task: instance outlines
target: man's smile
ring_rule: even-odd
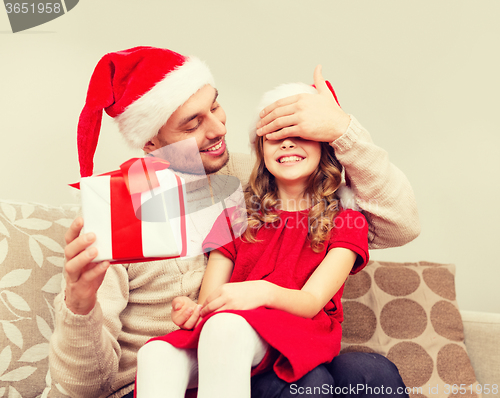
[[[218,156],[224,153],[226,149],[226,146],[223,138],[219,142],[206,149],[200,151],[200,153],[207,154],[213,156]]]

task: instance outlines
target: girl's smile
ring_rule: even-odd
[[[283,165],[293,165],[303,160],[305,158],[304,157],[297,155],[284,155],[277,159],[277,162]]]
[[[279,189],[285,187],[301,190],[305,188],[308,178],[317,170],[321,156],[321,143],[314,141],[306,140],[299,137],[291,137],[280,140],[269,140],[264,137],[263,142],[263,153],[265,165],[269,172],[274,176]]]

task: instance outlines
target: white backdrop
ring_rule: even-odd
[[[499,288],[500,266],[493,249],[500,245],[499,232],[500,116],[500,44],[500,3],[496,0],[422,0],[415,2],[396,0],[359,1],[331,0],[299,1],[295,0],[249,1],[82,0],[72,11],[56,20],[24,32],[12,34],[4,6],[0,4],[0,198],[21,201],[32,201],[52,204],[73,203],[77,200],[65,185],[79,178],[76,145],[76,125],[85,97],[89,79],[96,63],[104,53],[141,45],[164,47],[206,60],[215,76],[222,104],[228,115],[228,145],[232,152],[248,152],[247,133],[257,101],[262,93],[280,83],[295,81],[311,82],[315,64],[322,63],[324,76],[332,82],[346,111],[355,115],[371,133],[375,142],[388,151],[391,159],[408,176],[416,193],[422,224],[422,235],[406,247],[371,252],[372,258],[390,261],[436,261],[456,264],[458,299],[461,309],[500,312]],[[96,173],[112,170],[125,160],[140,153],[129,150],[121,139],[112,120],[105,114],[96,159]]]

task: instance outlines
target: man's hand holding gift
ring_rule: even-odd
[[[66,281],[65,299],[66,305],[73,313],[81,315],[86,315],[94,308],[97,298],[97,291],[102,283],[106,272],[110,265],[109,261],[103,261],[98,263],[92,262],[98,253],[96,247],[90,247],[95,241],[96,237],[94,233],[79,234],[83,227],[83,219],[79,216],[73,222],[65,235],[66,244],[65,251],[66,263],[64,269],[64,273]]]

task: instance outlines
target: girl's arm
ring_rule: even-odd
[[[262,280],[233,283],[227,283],[221,286],[208,296],[200,312],[203,317],[214,311],[229,310],[243,310],[252,309],[262,306],[282,310],[295,315],[307,318],[313,318],[332,298],[346,280],[358,255],[351,250],[339,247],[331,249],[301,290],[284,288],[267,281]]]
[[[266,307],[282,310],[292,314],[306,318],[311,318],[318,314],[337,292],[341,287],[347,278],[357,258],[357,254],[349,249],[338,247],[330,250],[324,259],[309,278],[301,290],[288,289],[269,283],[267,287],[267,300]]]
[[[209,255],[209,258],[204,276],[202,282],[198,302],[199,304],[203,305],[209,295],[222,285],[229,282],[233,269],[234,265],[233,261],[226,257],[218,250],[212,250]]]
[[[184,329],[192,329],[196,326],[200,319],[200,310],[202,306],[200,304],[204,303],[208,295],[230,280],[233,268],[233,262],[216,249],[210,252],[205,274],[204,275],[198,300],[198,305],[194,301],[187,297],[176,297],[172,302],[172,313],[171,311],[172,320],[176,325]]]

